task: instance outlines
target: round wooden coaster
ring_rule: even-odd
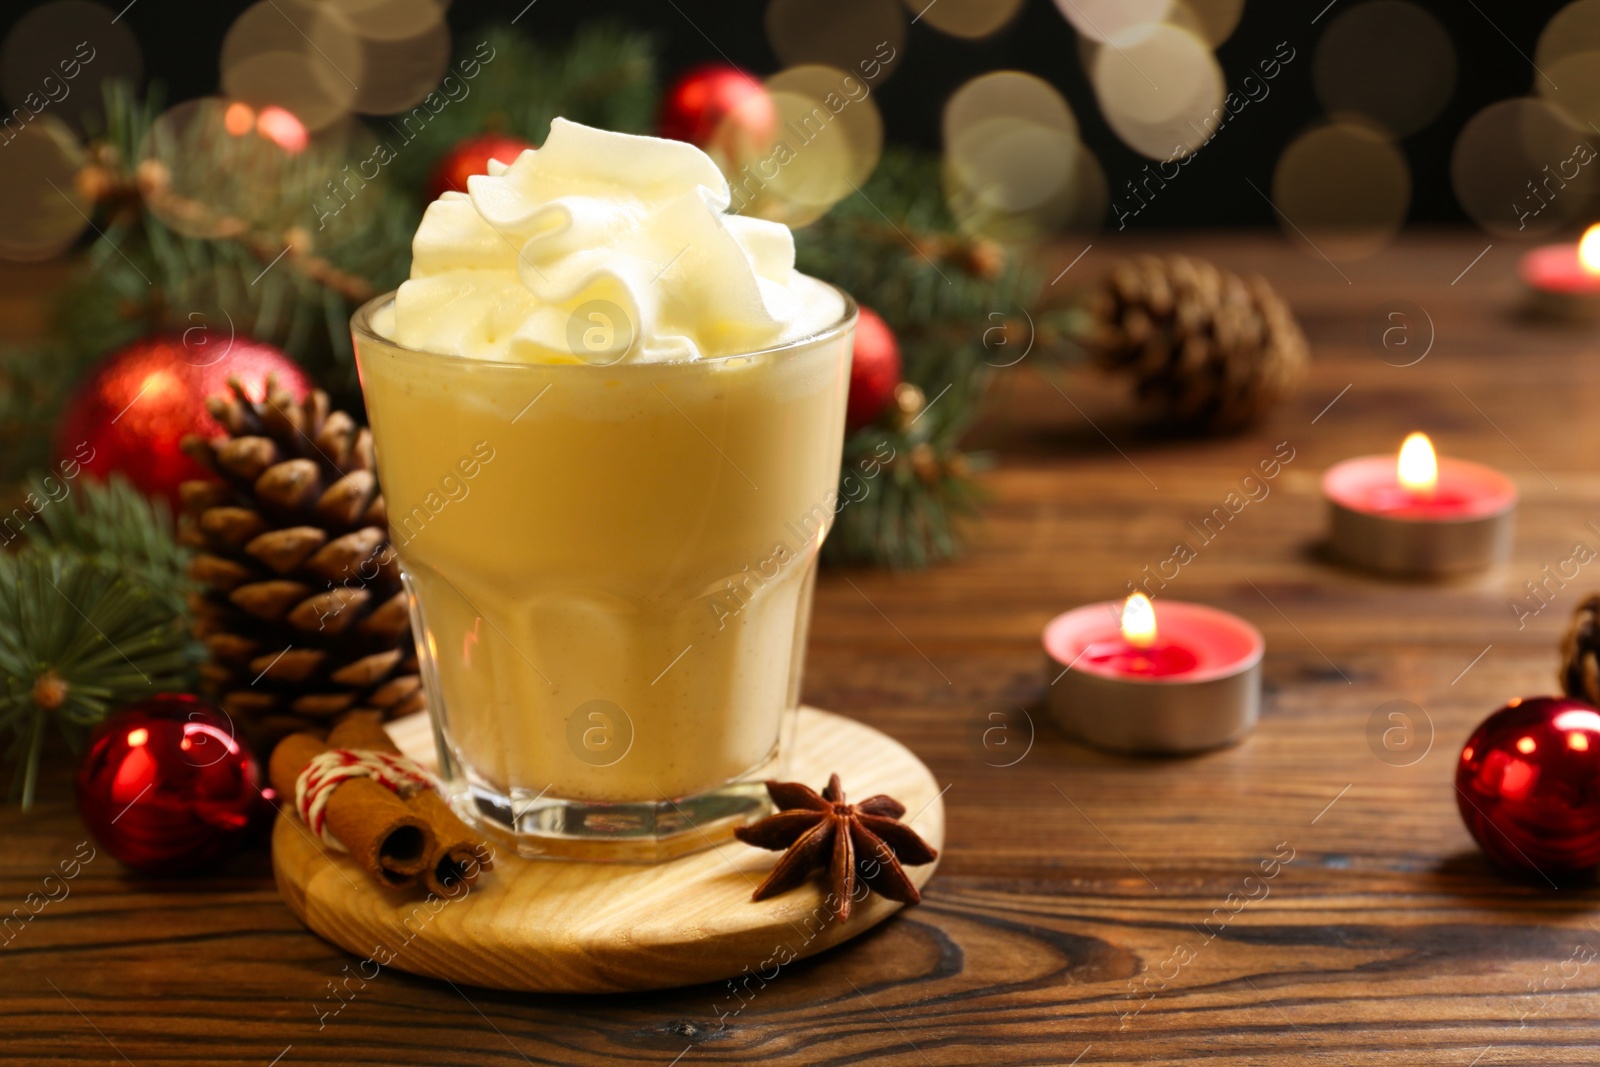
[[[273,865],[279,891],[288,906],[314,933],[369,962],[361,973],[388,966],[420,975],[488,987],[537,992],[617,992],[696,984],[750,973],[764,973],[863,933],[901,907],[874,894],[857,904],[848,923],[835,923],[824,908],[824,877],[776,898],[754,904],[749,895],[781,855],[734,842],[656,865],[604,864],[522,859],[500,848],[493,868],[462,896],[452,899],[382,889],[346,854],[324,849],[293,816],[281,813],[273,831]],[[944,845],[944,812],[939,789],[929,770],[903,745],[866,725],[819,709],[801,708],[792,760],[792,777],[820,789],[832,771],[839,773],[851,801],[886,792],[906,805],[912,828],[937,849]],[[408,754],[431,757],[431,733],[404,723],[393,734]],[[919,889],[932,876],[936,863],[906,870]]]

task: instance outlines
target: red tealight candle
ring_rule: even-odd
[[[1521,276],[1533,295],[1535,310],[1559,317],[1600,317],[1600,223],[1589,227],[1579,242],[1542,246],[1527,253],[1521,261]]]
[[[1174,754],[1204,750],[1238,740],[1253,726],[1259,710],[1260,664],[1265,644],[1258,630],[1237,616],[1196,604],[1162,601],[1158,610],[1144,594],[1136,593],[1123,603],[1089,604],[1054,618],[1044,633],[1044,645],[1052,665],[1051,710],[1062,727],[1091,744],[1119,751]]]
[[[1164,678],[1193,671],[1199,662],[1195,653],[1187,647],[1166,640],[1158,641],[1153,604],[1146,595],[1135,592],[1123,605],[1120,620],[1120,632],[1113,639],[1092,642],[1080,652],[1076,663],[1108,675],[1123,675],[1150,678]]]
[[[1330,504],[1330,549],[1349,562],[1385,574],[1435,575],[1480,569],[1505,558],[1510,550],[1517,491],[1511,480],[1490,467],[1462,460],[1437,458],[1427,436],[1416,432],[1407,438],[1397,460],[1384,456],[1361,457],[1338,464],[1324,474],[1323,491]]]

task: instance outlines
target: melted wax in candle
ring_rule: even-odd
[[[1477,498],[1444,485],[1437,486],[1432,492],[1424,493],[1399,485],[1374,487],[1367,493],[1367,500],[1371,510],[1381,513],[1409,513],[1419,515],[1444,515],[1468,509],[1477,502]]]
[[[1199,662],[1194,653],[1183,646],[1161,642],[1141,648],[1120,637],[1114,640],[1092,643],[1085,650],[1082,657],[1087,665],[1102,667],[1111,672],[1140,677],[1168,677],[1193,671]]]

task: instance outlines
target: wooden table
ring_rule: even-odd
[[[965,562],[917,574],[826,574],[818,595],[806,689],[808,701],[858,717],[911,744],[948,786],[949,847],[923,906],[828,955],[788,967],[736,1012],[725,987],[591,999],[500,994],[382,972],[319,1028],[349,958],[303,931],[278,901],[261,851],[202,881],[141,881],[100,858],[0,952],[0,1062],[544,1064],[624,1063],[925,1064],[1291,1063],[1445,1065],[1592,1063],[1600,1056],[1600,897],[1593,889],[1558,891],[1492,874],[1461,827],[1452,787],[1453,760],[1471,727],[1508,697],[1554,689],[1557,641],[1572,607],[1600,578],[1584,572],[1521,629],[1510,602],[1581,541],[1600,548],[1600,418],[1600,359],[1593,330],[1520,321],[1512,249],[1476,235],[1418,236],[1342,272],[1272,235],[1134,243],[1103,236],[1060,284],[1089,281],[1116,255],[1135,249],[1182,250],[1269,275],[1286,293],[1314,342],[1315,366],[1305,391],[1260,430],[1231,440],[1169,441],[1142,435],[1114,392],[1084,376],[1063,396],[1024,367],[1005,381],[981,441],[998,452],[986,522]],[[1209,602],[1251,618],[1268,636],[1266,714],[1254,736],[1235,749],[1174,763],[1105,757],[1062,739],[1037,709],[1048,682],[1037,635],[1051,615],[1082,602],[1119,595],[1283,441],[1295,455],[1282,474],[1169,584],[1168,595]],[[1325,565],[1313,550],[1324,520],[1317,477],[1338,458],[1393,449],[1411,428],[1427,429],[1444,452],[1489,462],[1510,473],[1524,493],[1514,562],[1493,574],[1442,584],[1386,584]],[[84,838],[60,775],[34,815],[0,814],[0,900],[17,905]],[[1402,298],[1424,309],[1437,336],[1427,357],[1409,368],[1388,365],[1368,340],[1373,319]],[[1394,699],[1417,704],[1415,748],[1402,758],[1368,742],[1374,712]],[[1420,351],[1428,324],[1407,324]]]

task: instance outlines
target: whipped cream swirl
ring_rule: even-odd
[[[468,193],[448,192],[428,207],[414,240],[411,278],[400,286],[394,302],[393,339],[405,347],[437,353],[514,362],[664,362],[709,358],[765,348],[816,334],[843,315],[843,302],[835,290],[794,270],[794,240],[787,225],[728,213],[729,184],[709,156],[688,143],[598,130],[557,118],[543,147],[525,152],[509,166],[491,161],[488,175],[470,177]]]

